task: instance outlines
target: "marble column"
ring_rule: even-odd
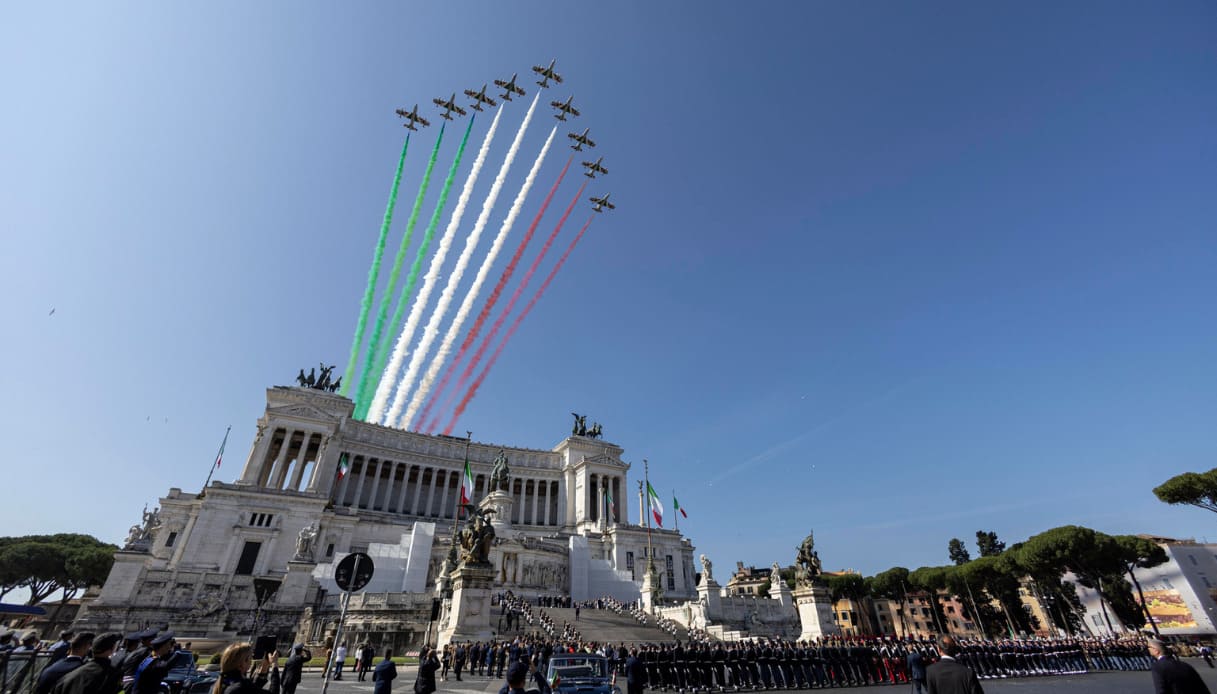
[[[362,457],[359,457],[361,463],[360,467],[359,478],[354,495],[350,507],[358,509],[361,499],[362,491],[368,476],[368,469],[371,463],[369,458]]]
[[[431,468],[431,480],[428,493],[426,507],[424,516],[431,516],[436,500],[436,496],[437,480],[441,472],[438,468]]]
[[[540,489],[541,479],[533,479],[533,493],[531,513],[532,515],[532,525],[542,525],[541,521],[538,515],[539,502],[540,498]]]
[[[417,516],[422,515],[420,512],[420,506],[421,492],[423,484],[423,478],[426,468],[420,465],[416,467],[416,479],[414,485],[414,491],[410,508],[410,513]]]
[[[400,514],[404,513],[411,465],[403,463],[400,467],[402,471],[402,476],[401,487],[398,496],[398,502],[396,506],[396,512]]]
[[[284,463],[284,459],[290,447],[291,439],[294,432],[285,428],[284,431],[284,437],[270,470],[267,474],[263,483],[263,487],[270,488],[274,487],[276,478],[278,477],[280,468]]]
[[[353,473],[355,456],[346,452],[348,468],[346,473],[341,480],[335,503],[336,506],[340,506],[345,505],[345,501],[348,488]]]
[[[320,435],[306,433],[301,448],[301,452],[299,456],[298,463],[293,471],[289,484],[292,491],[299,491],[303,478],[303,474],[309,459],[309,451],[312,446],[314,438]]]
[[[375,510],[378,492],[384,467],[389,464],[387,461],[377,460],[371,491],[368,502],[368,510]]]

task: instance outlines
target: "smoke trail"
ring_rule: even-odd
[[[343,374],[340,393],[345,396],[350,389],[367,322],[367,318],[374,296],[384,249],[394,210],[410,139],[407,133],[391,187],[389,199],[374,253],[372,264],[368,274],[368,283],[362,298],[355,332],[347,366]]]
[[[455,231],[459,224],[496,132],[502,111],[501,107],[496,113],[462,189],[448,225],[445,230],[439,247],[412,307],[406,323],[399,335],[388,365],[381,374],[369,412],[368,421],[380,422],[417,324],[428,301],[431,289],[440,270]],[[441,208],[453,181],[457,169],[455,165],[450,172],[438,207],[429,224],[424,241],[413,263],[407,283],[408,289],[413,287],[431,239],[438,224]],[[403,291],[403,304],[400,308],[404,307],[406,291]]]
[[[440,146],[443,140],[446,124],[442,124],[432,151],[403,236],[395,256],[388,283],[378,308],[377,317],[368,345],[363,367],[358,386],[352,398],[356,404],[355,416],[361,419],[366,411],[369,381],[375,371],[372,366],[380,349],[381,336],[396,287],[400,272],[425,195],[427,191]]]
[[[473,342],[480,334],[486,319],[497,303],[505,286],[512,276],[538,225],[561,184],[574,157],[572,153],[541,205],[539,210],[500,276],[491,294],[479,312],[471,329],[462,342],[455,357],[448,365],[439,384],[433,391],[419,417],[419,423],[425,422],[454,374],[457,366],[461,363]],[[455,390],[444,399],[441,410],[446,409],[455,395]],[[430,434],[438,425],[438,416],[423,431]]]
[[[570,202],[539,252],[530,265],[520,283],[514,291],[506,306],[499,314],[489,332],[482,340],[476,352],[462,373],[455,391],[459,391],[469,379],[501,328],[546,255],[586,188],[588,181],[584,181]]]
[[[414,381],[431,345],[438,333],[438,327],[443,318],[489,218],[491,212],[517,154],[541,94],[539,89],[521,124],[487,196],[473,228],[467,238],[464,246],[425,328],[405,374],[399,386],[386,421],[387,425],[402,428],[410,421],[408,417],[398,420],[402,406],[414,385]]]
[[[508,342],[509,342],[524,319],[535,305],[590,225],[594,217],[590,217],[569,245],[524,309],[517,317],[510,327],[503,340],[498,346],[477,378],[466,393],[445,429],[446,434],[451,431],[456,422],[476,393],[488,373],[494,365]]]
[[[478,271],[440,345],[435,356],[430,363],[401,421],[403,427],[411,422],[431,390],[440,369],[445,363],[483,285],[519,214],[551,146],[558,129],[555,125],[527,176]]]

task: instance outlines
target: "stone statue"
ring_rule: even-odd
[[[328,392],[334,392],[338,391],[341,386],[342,377],[340,376],[329,386]]]
[[[124,544],[123,550],[147,551],[152,543],[156,531],[160,526],[159,508],[149,511],[146,504],[142,513],[141,524],[131,526],[128,536]]]
[[[490,486],[492,490],[497,490],[510,491],[510,470],[508,464],[508,460],[503,449],[500,449],[496,458],[495,458],[490,480]]]
[[[495,538],[495,531],[488,517],[494,513],[494,509],[481,509],[469,504],[462,505],[468,515],[465,525],[459,532],[459,542],[461,549],[461,565],[489,566],[489,552]]]
[[[771,577],[775,577],[780,576],[781,570],[780,564],[776,560],[771,567]]]
[[[705,585],[708,585],[713,582],[712,566],[712,562],[705,554],[701,554],[700,559],[702,570],[702,580]]]
[[[800,586],[810,586],[819,581],[822,570],[821,563],[817,553],[814,549],[814,533],[810,532],[799,547],[796,562],[796,584]]]
[[[586,415],[580,415],[573,412],[571,413],[574,418],[574,424],[572,430],[572,436],[587,436]]]
[[[315,373],[315,369],[310,369],[309,373],[305,380],[305,385],[310,388],[314,387],[316,380]]]
[[[586,436],[593,438],[600,438],[602,435],[602,430],[601,425],[596,421],[591,427],[587,429]]]
[[[293,561],[313,561],[313,549],[314,543],[319,533],[319,526],[316,520],[313,523],[302,528],[299,532],[296,543],[296,552]]]
[[[307,379],[304,374],[303,369],[300,369],[297,379],[298,384],[302,387],[305,387],[307,384]]]

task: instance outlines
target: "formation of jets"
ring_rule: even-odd
[[[608,173],[607,169],[602,166],[603,157],[600,157],[594,162],[583,161],[582,165],[588,169],[584,174],[587,177],[594,179],[596,173],[604,174]]]
[[[496,101],[486,95],[487,85],[484,84],[480,91],[476,91],[471,89],[465,89],[464,94],[475,101],[470,105],[474,110],[483,111],[482,106],[483,103],[492,107],[497,105]]]
[[[416,124],[426,127],[430,125],[429,121],[422,117],[418,113],[418,106],[416,103],[412,110],[399,109],[395,110],[398,116],[407,119],[403,126],[410,130],[417,131]]]
[[[525,91],[516,85],[517,74],[513,74],[510,80],[494,80],[494,84],[498,87],[504,89],[504,93],[499,97],[505,101],[511,101],[513,94],[521,96],[525,96]]]
[[[600,197],[593,196],[589,198],[593,205],[593,211],[599,213],[605,208],[612,210],[616,206],[609,202],[609,194],[605,194],[604,196]]]
[[[466,115],[466,111],[455,103],[455,92],[446,100],[439,98],[433,99],[433,102],[445,110],[445,112],[440,114],[444,119],[453,120],[451,114],[454,112],[461,116]]]
[[[534,65],[532,71],[541,77],[536,83],[542,88],[549,88],[551,80],[556,83],[564,81],[555,69],[556,60],[551,60],[548,66]],[[453,93],[449,98],[434,98],[432,102],[443,110],[439,116],[447,120],[453,120],[453,113],[464,117],[468,112],[454,102],[457,94]],[[514,96],[524,96],[526,91],[517,85],[518,74],[513,74],[509,80],[493,80],[494,85],[504,91],[498,98],[510,102]],[[484,84],[480,90],[467,89],[462,93],[474,100],[470,108],[483,112],[483,105],[497,106],[496,100],[486,94],[488,85]],[[431,123],[418,114],[418,104],[411,109],[397,109],[396,113],[407,121],[402,125],[411,130],[417,130],[417,126],[427,127]],[[555,118],[565,122],[568,116],[577,117],[581,115],[579,110],[573,106],[573,95],[564,101],[552,101],[551,106],[556,109]],[[583,151],[583,147],[594,148],[597,144],[589,138],[590,127],[581,133],[570,132],[567,137],[573,141],[571,148],[576,151]],[[603,165],[603,156],[594,161],[583,161],[584,175],[592,179],[596,178],[596,174],[607,175],[608,171]],[[600,197],[594,196],[589,198],[596,213],[615,209],[615,205],[609,201],[609,193]]]
[[[564,102],[556,101],[551,102],[551,106],[558,110],[554,117],[561,121],[566,121],[566,115],[577,117],[581,114],[572,104],[573,99],[573,95]]]
[[[574,140],[576,144],[570,146],[574,151],[583,151],[583,146],[585,145],[590,148],[593,148],[597,145],[588,136],[591,128],[587,128],[582,134],[574,133],[575,132],[568,133],[568,138]]]
[[[556,59],[550,61],[549,67],[535,66],[531,69],[536,73],[542,76],[542,80],[536,81],[543,89],[549,86],[548,82],[552,79],[555,83],[560,83],[563,81],[561,76],[555,70]]]

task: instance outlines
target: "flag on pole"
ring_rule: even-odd
[[[683,508],[680,505],[677,499],[673,493],[673,505],[674,511],[679,511],[682,517],[687,518],[687,514]]]
[[[218,452],[214,467],[218,469],[220,467],[227,440],[228,433],[227,430],[221,446]]]
[[[466,454],[464,465],[463,480],[461,490],[461,504],[466,504],[471,503],[473,491],[473,478],[468,459]]]
[[[647,491],[653,517],[658,527],[662,528],[662,522],[664,510],[657,493],[648,481],[647,483]]]
[[[615,515],[615,504],[613,498],[611,494],[611,490],[606,487],[606,493],[607,503],[611,513]]]
[[[337,479],[341,480],[349,471],[349,465],[347,453],[342,453],[339,460]]]

